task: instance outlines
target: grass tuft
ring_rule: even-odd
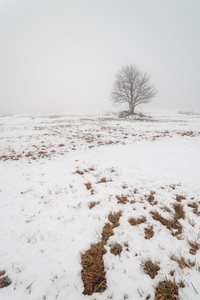
[[[135,219],[137,218],[134,218],[130,217],[128,221],[132,226],[135,226],[140,224],[146,222],[146,220],[147,220],[145,216],[142,216],[142,217]]]
[[[144,229],[145,231],[145,239],[151,239],[154,235],[153,225]]]
[[[189,254],[195,255],[197,251],[198,249],[199,251],[199,244],[198,246],[197,242],[188,241],[188,242],[190,246],[191,247],[189,252],[191,253]]]
[[[145,273],[149,275],[152,279],[154,279],[160,269],[159,264],[158,266],[158,262],[153,263],[151,260],[152,259],[148,259],[141,264],[142,268],[143,267]]]
[[[173,202],[173,206],[175,210],[175,219],[185,219],[185,213],[183,207],[184,206],[180,203],[175,202],[174,204]]]
[[[156,300],[176,300],[178,295],[178,287],[176,283],[175,278],[173,281],[169,280],[167,280],[160,282],[156,288],[155,299]]]
[[[180,257],[178,257],[174,254],[173,253],[170,257],[171,260],[176,261],[181,269],[186,268],[184,267],[191,268],[195,265],[195,262],[192,262],[189,260],[186,261],[184,257],[181,254]]]
[[[119,225],[119,220],[122,214],[122,213],[121,209],[120,211],[116,213],[117,212],[112,213],[111,211],[108,217],[109,221],[113,224],[112,228],[118,227]]]
[[[106,223],[103,229],[102,234],[102,239],[103,241],[107,241],[108,240],[110,236],[114,235],[113,228],[112,230],[112,225],[111,225],[108,223]]]
[[[120,255],[120,254],[122,251],[122,246],[120,244],[116,243],[114,244],[113,244],[110,250],[111,253],[115,255]]]

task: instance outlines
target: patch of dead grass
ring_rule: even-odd
[[[199,205],[194,201],[189,203],[188,202],[187,206],[193,208],[193,213],[197,215],[200,215],[200,212],[198,211]]]
[[[128,200],[127,196],[125,195],[120,195],[122,196],[117,195],[116,197],[118,201],[117,203],[120,204],[126,204]]]
[[[113,229],[111,224],[110,226],[109,222],[108,224],[107,222],[104,226],[102,233],[102,239],[103,241],[107,241],[108,240],[110,236],[114,235]]]
[[[140,265],[142,266],[145,273],[149,275],[152,279],[154,279],[160,269],[159,264],[158,266],[158,262],[153,263],[151,259],[150,258],[146,260]]]
[[[186,197],[182,195],[178,195],[177,193],[176,198],[177,203],[178,202],[182,202],[181,201],[186,199]]]
[[[122,251],[122,246],[116,242],[116,243],[111,246],[110,252],[116,256],[116,255],[120,255],[120,254]]]
[[[5,271],[0,271],[0,288],[3,288],[8,286],[12,283],[8,276],[6,276],[3,275],[5,275]],[[5,276],[4,277],[3,277],[1,276]]]
[[[151,213],[153,217],[154,220],[158,221],[164,226],[172,232],[170,233],[174,236],[177,236],[181,234],[183,229],[181,224],[179,223],[177,219],[173,218],[175,219],[166,219],[161,216],[157,211],[151,211]],[[175,230],[176,232],[172,231]]]
[[[145,216],[141,216],[143,217],[137,218],[130,217],[128,221],[132,226],[135,226],[143,223],[147,221],[145,220],[147,220]]]
[[[95,292],[101,292],[105,291],[107,287],[104,264],[103,259],[103,255],[107,252],[104,248],[104,244],[102,243],[97,243],[99,244],[92,245],[90,249],[88,250],[83,254],[81,254],[81,258],[82,270],[81,272],[84,285],[84,289],[83,294],[86,295],[91,295]]]
[[[199,244],[198,246],[197,242],[192,241],[188,241],[188,242],[190,246],[191,247],[189,252],[191,253],[189,254],[195,255],[197,251],[198,249],[199,251]]]
[[[178,292],[178,285],[176,283],[175,278],[173,281],[165,279],[167,280],[160,282],[159,283],[156,287],[155,298],[155,300],[177,300]]]
[[[151,239],[154,235],[153,225],[151,226],[144,228],[145,234],[145,239]]]
[[[113,224],[112,227],[113,228],[118,227],[119,225],[119,220],[122,214],[122,210],[121,210],[116,213],[117,212],[112,213],[111,211],[108,217],[108,220]]]
[[[86,182],[88,183],[85,183],[85,185],[87,189],[87,190],[91,190],[92,188],[92,184],[90,182]]]
[[[175,202],[174,204],[173,202],[173,207],[175,210],[175,219],[185,219],[185,212],[183,208],[183,205],[180,203]]]
[[[185,260],[185,259],[181,254],[179,257],[174,254],[171,254],[170,259],[177,262],[178,264],[181,269],[186,268],[184,267],[190,268],[194,267],[195,264],[196,263],[189,260]]]
[[[94,206],[99,204],[100,202],[99,201],[97,202],[93,201],[89,203],[89,207],[91,210]]]

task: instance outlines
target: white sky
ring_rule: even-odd
[[[200,104],[200,0],[80,0],[0,0],[0,113],[61,113],[100,112],[111,110],[113,106],[110,100],[110,95],[115,73],[124,65],[132,63],[143,71],[148,73],[159,92],[148,108],[160,109],[199,110]]]

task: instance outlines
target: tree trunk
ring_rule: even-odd
[[[129,103],[129,110],[130,114],[134,114],[135,107],[134,106],[132,103]]]

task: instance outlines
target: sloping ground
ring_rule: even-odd
[[[13,116],[0,119],[0,172],[1,176],[0,187],[0,300],[35,299],[117,299],[179,299],[199,299],[200,295],[199,283],[200,277],[200,193],[199,180],[200,158],[199,154],[200,144],[200,120],[197,116],[183,117],[179,120],[176,116],[159,118],[152,121],[120,120],[111,116],[89,116],[85,117],[71,116],[54,116],[37,118],[33,116]]]

